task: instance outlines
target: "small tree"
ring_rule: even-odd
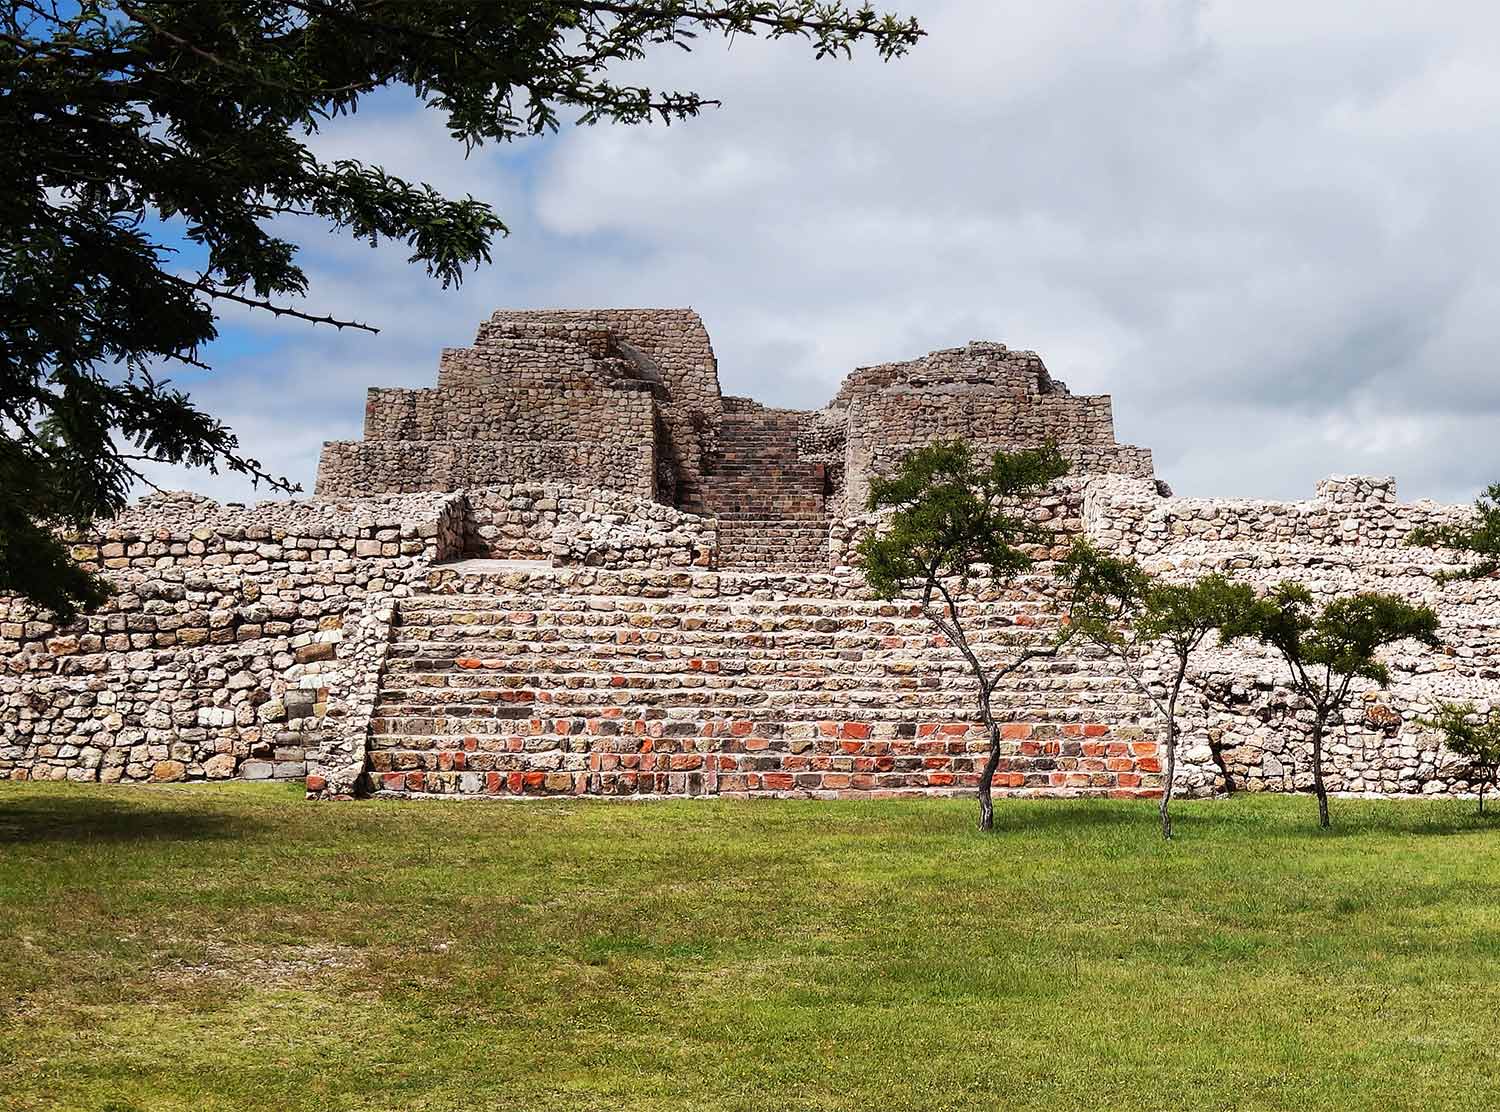
[[[1125,673],[1166,724],[1166,764],[1159,810],[1163,837],[1169,841],[1173,836],[1170,812],[1175,783],[1178,730],[1177,707],[1192,655],[1210,634],[1230,616],[1253,604],[1254,596],[1248,585],[1234,583],[1214,573],[1187,584],[1162,583],[1130,559],[1104,554],[1084,539],[1077,540],[1058,573],[1072,594],[1067,631],[1099,646],[1122,662]],[[1156,646],[1165,649],[1171,659],[1170,672],[1164,690],[1155,689],[1145,680],[1146,658]]]
[[[1482,717],[1471,703],[1440,702],[1436,719],[1420,720],[1421,724],[1441,732],[1444,747],[1462,759],[1462,772],[1478,790],[1478,811],[1483,814],[1485,790],[1500,785],[1500,708],[1492,708]]]
[[[1384,646],[1411,638],[1428,645],[1437,645],[1437,616],[1429,606],[1414,606],[1390,594],[1366,592],[1335,599],[1317,611],[1311,593],[1299,584],[1284,581],[1269,594],[1227,616],[1222,631],[1226,639],[1249,635],[1276,650],[1289,668],[1292,689],[1310,708],[1314,717],[1310,730],[1313,782],[1318,801],[1320,828],[1330,827],[1327,792],[1323,771],[1323,744],[1328,728],[1346,709],[1355,678],[1384,685],[1390,681],[1388,669],[1375,655]]]
[[[918,591],[923,614],[961,654],[975,680],[978,715],[988,733],[988,755],[979,780],[980,830],[988,831],[994,826],[991,783],[1000,759],[1000,725],[993,712],[992,697],[1000,681],[1033,658],[1056,653],[1055,645],[1032,646],[1003,664],[986,665],[965,633],[954,595],[978,575],[1003,584],[1030,568],[1035,560],[1027,548],[1050,539],[1051,534],[1025,517],[1025,503],[1068,472],[1068,464],[1053,445],[1014,452],[997,451],[987,460],[976,459],[972,446],[961,440],[936,441],[907,455],[895,477],[872,480],[869,507],[893,511],[883,527],[866,535],[857,546],[856,564],[873,590],[890,600],[910,591]]]
[[[1467,525],[1447,525],[1423,527],[1412,531],[1405,540],[1408,545],[1450,548],[1470,553],[1478,557],[1477,562],[1458,572],[1439,571],[1435,577],[1440,582],[1462,579],[1479,579],[1488,577],[1500,570],[1500,483],[1490,485],[1475,501],[1475,519]]]

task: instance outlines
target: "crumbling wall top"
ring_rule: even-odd
[[[1052,378],[1041,357],[1032,350],[1010,350],[1004,343],[976,339],[961,347],[935,350],[920,358],[858,368],[846,377],[829,407],[845,408],[856,394],[905,386],[917,388],[945,385],[1001,386],[1030,395],[1068,394],[1066,384]]]

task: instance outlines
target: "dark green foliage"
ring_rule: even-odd
[[[1471,553],[1479,558],[1474,564],[1459,573],[1443,572],[1435,577],[1440,581],[1486,578],[1500,571],[1500,483],[1490,485],[1475,501],[1475,522],[1466,526],[1441,526],[1416,529],[1407,537],[1407,544],[1451,548]]]
[[[446,117],[453,140],[472,146],[555,130],[568,112],[580,123],[685,120],[715,102],[698,94],[615,83],[609,72],[660,47],[690,48],[701,31],[807,39],[818,56],[845,55],[866,40],[886,59],[903,54],[923,34],[913,21],[816,0],[680,0],[564,3],[527,0],[0,0],[0,343],[0,592],[23,593],[67,617],[77,604],[97,601],[99,588],[69,566],[53,532],[121,509],[144,461],[228,468],[282,491],[293,487],[240,453],[234,433],[152,372],[174,363],[203,369],[199,350],[216,336],[215,303],[228,302],[338,327],[372,328],[297,307],[309,284],[277,216],[309,215],[372,245],[395,239],[445,287],[459,282],[467,267],[489,262],[492,240],[507,230],[495,212],[472,197],[452,199],[359,162],[318,162],[306,145],[307,136],[385,86],[402,86]],[[195,245],[192,259],[175,258],[174,233]]]
[[[1307,587],[1284,581],[1268,595],[1233,614],[1225,636],[1252,636],[1277,650],[1286,660],[1300,684],[1305,676],[1309,685],[1319,690],[1335,690],[1359,677],[1381,685],[1390,682],[1389,670],[1374,656],[1381,647],[1410,638],[1431,646],[1438,645],[1436,613],[1428,606],[1413,606],[1397,596],[1369,591],[1334,599],[1318,611]]]
[[[1030,502],[1070,468],[1054,445],[1014,452],[998,451],[983,461],[976,459],[972,445],[959,439],[934,442],[907,455],[895,477],[871,480],[870,509],[892,511],[879,530],[866,534],[857,547],[856,563],[872,588],[888,599],[916,590],[926,617],[963,656],[977,685],[977,711],[989,735],[989,752],[979,780],[980,830],[993,829],[991,784],[1000,756],[1000,727],[990,701],[1001,679],[1036,657],[1055,653],[1056,646],[1026,649],[1001,666],[984,662],[969,642],[952,589],[980,575],[994,582],[1006,582],[1033,565],[1033,548],[1052,539],[1052,532],[1035,524],[1027,514]]]
[[[1177,706],[1192,655],[1209,635],[1255,602],[1250,586],[1233,582],[1216,573],[1185,584],[1166,583],[1149,574],[1132,559],[1105,554],[1084,539],[1078,539],[1057,572],[1070,593],[1069,615],[1063,636],[1082,637],[1120,659],[1129,678],[1162,717],[1167,729],[1164,785],[1159,814],[1164,838],[1172,838],[1170,807],[1174,787],[1178,733]],[[1172,657],[1166,689],[1153,689],[1144,679],[1146,654],[1159,645]]]
[[[1314,712],[1311,730],[1314,785],[1319,802],[1320,826],[1329,826],[1327,797],[1322,768],[1322,745],[1327,726],[1346,707],[1355,678],[1383,685],[1390,682],[1389,670],[1375,655],[1384,646],[1410,638],[1430,646],[1438,645],[1436,613],[1428,606],[1414,606],[1390,594],[1366,592],[1338,598],[1317,610],[1312,594],[1300,584],[1285,581],[1264,598],[1258,599],[1228,617],[1222,630],[1226,638],[1249,636],[1273,648],[1288,665],[1292,688]]]
[[[908,455],[897,476],[872,479],[869,508],[894,511],[882,531],[865,535],[858,547],[858,564],[871,587],[887,598],[921,586],[929,597],[943,576],[966,580],[983,564],[991,577],[1003,578],[1029,568],[1034,560],[1027,549],[1050,539],[1051,534],[1025,517],[1025,501],[1068,472],[1068,464],[1053,445],[1010,453],[1001,451],[984,460],[976,459],[972,445],[962,440],[936,441]]]
[[[1478,811],[1483,812],[1485,790],[1500,784],[1500,708],[1494,708],[1482,716],[1471,703],[1440,702],[1436,719],[1421,720],[1422,724],[1441,732],[1444,747],[1462,759],[1464,775],[1476,786],[1478,794]]]
[[[1134,560],[1104,554],[1085,540],[1078,540],[1059,567],[1059,574],[1071,591],[1069,623],[1079,634],[1101,645],[1140,646],[1162,643],[1178,654],[1193,652],[1213,630],[1254,601],[1252,588],[1215,573],[1186,584],[1166,583],[1146,572]]]

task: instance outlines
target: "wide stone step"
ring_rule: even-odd
[[[919,603],[850,598],[840,599],[795,598],[772,600],[748,598],[698,599],[684,594],[653,599],[630,595],[604,595],[551,596],[529,592],[509,594],[418,595],[399,604],[402,616],[445,610],[457,613],[485,614],[503,619],[509,614],[587,613],[599,615],[619,614],[646,614],[715,617],[728,614],[740,618],[774,620],[789,616],[845,620],[898,619],[926,623]],[[1027,611],[1037,612],[1053,604],[1044,599],[1023,596],[998,598],[986,602],[960,601],[957,605],[958,616],[981,618]]]

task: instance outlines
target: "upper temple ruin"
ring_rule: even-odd
[[[433,389],[369,389],[363,440],[325,444],[315,488],[320,497],[459,490],[486,484],[545,481],[614,490],[717,519],[720,568],[798,566],[826,559],[829,520],[863,511],[871,475],[890,471],[908,450],[938,438],[964,437],[989,451],[1056,442],[1078,473],[1152,477],[1150,451],[1116,443],[1109,397],[1071,395],[1035,354],[980,340],[912,360],[856,369],[824,410],[804,411],[768,408],[749,398],[721,395],[714,353],[702,321],[692,309],[499,311],[481,325],[472,347],[444,349]]]
[[[823,410],[782,410],[721,394],[716,357],[698,314],[681,309],[496,311],[468,347],[443,350],[432,388],[370,388],[362,440],[326,444],[313,499],[225,507],[191,494],[152,496],[75,540],[74,556],[116,587],[104,607],[65,626],[22,600],[0,600],[0,777],[118,781],[306,777],[309,795],[877,795],[973,791],[989,741],[973,719],[971,683],[952,648],[934,639],[917,607],[875,598],[849,559],[873,519],[864,511],[871,477],[891,472],[907,452],[936,438],[963,437],[988,450],[1057,443],[1074,467],[1034,508],[1066,541],[1081,535],[1168,578],[1219,570],[1259,586],[1296,579],[1321,599],[1369,587],[1432,604],[1440,613],[1445,650],[1392,653],[1390,685],[1368,688],[1329,751],[1336,790],[1390,794],[1461,793],[1470,787],[1421,721],[1439,698],[1484,698],[1500,670],[1498,581],[1447,583],[1456,554],[1404,544],[1413,527],[1462,521],[1468,508],[1398,501],[1390,478],[1332,477],[1301,502],[1175,497],[1154,476],[1150,451],[1116,442],[1109,397],[1072,395],[1036,354],[982,341],[851,372]],[[995,696],[1007,719],[996,789],[1023,794],[1157,795],[1161,786],[1157,720],[1109,659],[1072,648],[1008,676]],[[1180,791],[1302,789],[1299,734],[1278,727],[1290,699],[1262,650],[1242,646],[1205,652],[1184,716]],[[1004,591],[972,584],[962,603],[979,645],[1023,645],[1051,637],[1066,610],[1046,560]]]

